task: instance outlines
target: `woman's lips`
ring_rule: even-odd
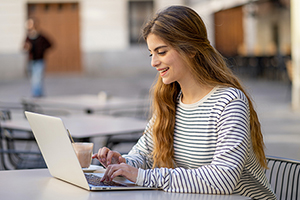
[[[169,69],[169,67],[165,67],[167,68],[158,69],[158,71],[159,71],[161,76],[165,75],[166,73]]]

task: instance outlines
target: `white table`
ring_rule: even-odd
[[[140,99],[136,98],[136,99],[116,97],[106,97],[105,94],[100,94],[98,95],[79,95],[59,96],[40,98],[23,98],[22,101],[24,103],[34,104],[39,106],[43,108],[51,108],[82,111],[86,113],[102,112],[106,112],[111,110],[115,110],[124,109],[124,107],[134,109],[149,107],[149,99]]]
[[[77,141],[89,142],[92,138],[99,137],[107,137],[106,146],[111,139],[111,136],[118,135],[122,135],[130,141],[134,142],[143,132],[146,126],[147,122],[146,120],[141,120],[133,118],[125,117],[117,117],[102,115],[90,115],[82,114],[80,115],[75,115],[63,116],[61,117],[66,127],[70,132],[74,140]],[[19,136],[27,138],[33,138],[30,125],[26,119],[18,117],[20,118],[4,121],[1,122],[1,129],[14,132],[15,131],[21,131],[22,134],[19,133]],[[1,159],[4,165],[4,168],[8,168],[11,162],[6,163],[5,159]],[[11,150],[3,146],[3,151]]]
[[[128,117],[117,117],[105,115],[70,115],[68,116],[63,116],[61,117],[64,123],[66,128],[70,131],[71,134],[74,139],[84,139],[101,136],[106,136],[126,134],[133,133],[142,133],[146,127],[147,121]],[[28,121],[24,118],[17,118],[19,119],[14,119],[1,122],[2,129],[12,130],[31,131]]]
[[[56,200],[60,199],[69,200],[141,200],[211,200],[238,200],[251,199],[249,198],[237,195],[215,195],[193,194],[169,193],[157,190],[116,191],[95,191],[91,192],[65,182],[52,177],[47,169],[36,169],[32,170],[22,170],[0,171],[0,199],[12,199],[49,200]]]

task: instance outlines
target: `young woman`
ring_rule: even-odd
[[[266,162],[263,139],[257,115],[253,107],[251,100],[237,79],[228,68],[223,58],[209,43],[205,26],[198,14],[190,8],[182,6],[171,6],[157,14],[143,29],[143,36],[147,43],[152,60],[151,64],[158,72],[159,76],[157,82],[153,88],[153,115],[147,126],[143,135],[128,154],[121,156],[118,152],[112,151],[105,147],[101,148],[98,153],[92,156],[108,167],[102,180],[110,180],[119,175],[124,176],[138,185],[160,188],[169,192],[220,194],[229,194],[236,193],[258,199],[272,199],[276,198],[262,170],[267,167]]]

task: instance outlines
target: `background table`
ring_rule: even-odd
[[[103,136],[118,135],[132,133],[142,133],[146,127],[147,121],[128,117],[117,117],[105,115],[72,115],[68,116],[62,116],[61,118],[65,126],[69,130],[71,134],[74,139],[80,139],[78,140],[88,139],[94,137]],[[12,130],[27,131],[32,131],[28,122],[25,118],[20,118],[18,119],[9,120],[1,122],[2,129]]]
[[[148,121],[127,117],[118,117],[102,115],[86,115],[73,115],[61,117],[66,127],[70,132],[75,141],[90,142],[94,142],[94,150],[96,151],[103,146],[110,146],[111,150],[113,147],[111,144],[127,143],[134,143],[142,135]],[[28,121],[24,118],[16,118],[18,119],[7,120],[1,122],[3,133],[0,134],[0,143],[1,141],[0,150],[0,164],[4,169],[19,168],[34,168],[45,165],[39,159],[34,163],[27,159],[28,155],[38,156],[39,152]],[[96,139],[96,137],[101,137],[105,142],[101,144],[101,142],[91,141],[92,139]],[[24,159],[21,160],[20,153],[25,154]],[[112,139],[114,135],[119,135],[120,137],[116,139]],[[126,153],[129,151],[127,150],[119,153]],[[22,143],[15,144],[19,141],[22,141]],[[5,130],[7,133],[5,137],[4,136]],[[6,159],[7,155],[9,159]]]
[[[250,199],[250,198],[237,195],[215,195],[193,194],[171,193],[165,192],[158,190],[151,190],[115,191],[95,191],[91,192],[52,177],[47,169],[38,169],[33,170],[20,170],[0,171],[0,195],[1,199],[21,199],[42,200],[46,199],[53,200],[59,199],[70,200],[121,200],[178,200],[239,200]]]
[[[81,95],[63,96],[59,96],[40,98],[23,98],[22,103],[26,109],[26,106],[30,108],[35,107],[39,107],[42,109],[52,108],[59,109],[72,112],[73,111],[82,111],[89,114],[97,112],[100,113],[107,113],[113,111],[124,110],[124,108],[134,110],[147,110],[149,106],[149,98],[133,98],[135,99],[118,97],[111,96],[113,97],[108,97],[104,94],[100,94],[98,95]]]

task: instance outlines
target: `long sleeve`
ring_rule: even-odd
[[[128,154],[129,155],[124,155],[122,156],[126,159],[126,163],[137,168],[147,169],[152,168],[153,161],[151,155],[152,149],[153,151],[152,131],[152,126],[154,118],[152,117],[150,121],[148,123],[145,129],[144,133],[138,141],[133,147]]]
[[[152,168],[153,162],[151,156],[153,148],[151,124],[153,123],[153,118],[148,124],[144,134],[126,157],[127,163],[138,168],[139,168],[136,184],[142,186],[159,188],[169,192],[192,193],[219,194],[229,194],[236,193],[258,199],[277,199],[268,182],[252,148],[250,132],[250,114],[248,101],[245,95],[238,89],[219,86],[214,88],[207,96],[200,101],[194,104],[184,104],[179,100],[176,113],[173,148],[174,146],[174,161],[176,165],[176,169],[160,168]]]
[[[217,127],[218,136],[217,140],[216,149],[211,164],[202,166],[196,169],[186,169],[181,167],[173,169],[159,168],[143,170],[139,170],[139,178],[144,179],[143,184],[144,186],[161,188],[167,191],[171,192],[221,194],[231,194],[236,186],[242,171],[245,160],[248,156],[249,148],[249,115],[247,105],[243,100],[234,100],[227,105],[224,110],[214,110],[218,116],[218,112],[222,112],[219,119]]]

